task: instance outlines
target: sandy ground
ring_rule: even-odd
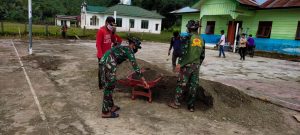
[[[42,119],[41,114],[34,99],[23,72],[14,49],[10,40],[0,40],[0,56],[1,54],[0,67],[0,134],[77,134],[128,134],[132,135],[137,134],[162,134],[171,135],[175,134],[224,135],[240,134],[255,135],[265,134],[280,135],[285,134],[298,135],[300,132],[300,124],[291,116],[300,114],[300,113],[257,100],[243,94],[231,87],[225,86],[219,83],[202,80],[203,88],[209,92],[214,98],[214,105],[210,107],[203,105],[199,102],[195,112],[191,113],[186,110],[184,105],[180,110],[174,110],[166,106],[168,98],[172,97],[172,89],[167,87],[166,82],[158,85],[161,88],[165,87],[166,91],[157,91],[151,104],[142,98],[131,100],[129,91],[115,92],[115,102],[122,108],[120,111],[120,118],[116,119],[101,119],[101,112],[102,92],[97,87],[97,60],[95,57],[95,48],[93,42],[85,41],[78,42],[58,40],[56,41],[34,41],[34,55],[27,57],[27,43],[22,41],[15,40],[14,43],[21,57],[41,107],[41,111],[45,114],[46,120]],[[166,65],[160,63],[152,62],[155,65],[162,68]],[[174,79],[173,74],[163,71],[169,76],[170,80]],[[145,67],[154,65],[147,63],[142,63]],[[230,90],[228,94],[224,94],[223,89]],[[227,96],[238,93],[239,96]],[[226,101],[236,101],[234,103]]]

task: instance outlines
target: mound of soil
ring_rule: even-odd
[[[154,65],[152,65],[149,63],[142,60],[137,59],[138,66],[142,69],[144,69],[145,70],[143,74],[146,80],[151,80],[156,79],[156,77],[160,74],[171,74],[170,72],[163,70]],[[133,71],[134,73],[131,63],[128,61],[126,61],[121,64],[117,66],[117,68],[116,75],[118,79],[126,79]],[[135,75],[134,77],[133,75],[134,79],[138,79]]]
[[[60,57],[56,56],[47,56],[39,55],[37,56],[33,54],[34,55],[23,56],[22,59],[26,61],[33,61],[37,63],[40,68],[42,68],[42,70],[58,70],[58,66],[62,63],[62,59],[61,61]]]
[[[200,85],[197,92],[196,111],[197,115],[203,116],[216,121],[231,121],[247,127],[266,127],[265,123],[268,123],[268,128],[272,128],[276,131],[276,128],[283,127],[280,123],[284,123],[284,119],[281,113],[277,110],[275,105],[253,98],[245,94],[239,90],[233,87],[227,86],[220,83],[206,80],[200,78]],[[145,76],[150,78],[154,76],[153,73],[158,74],[163,73],[164,75],[162,79],[155,87],[151,88],[153,92],[153,102],[156,102],[166,104],[174,99],[175,94],[175,90],[177,83],[177,76],[169,72],[163,70],[155,66],[143,61],[138,61],[138,64],[143,65],[143,68],[148,69],[149,73],[145,71]],[[131,66],[126,63],[120,66],[124,68],[120,68],[116,71],[121,74],[124,73],[131,72]],[[123,92],[130,92],[130,88],[123,86],[118,86],[118,88],[123,90]],[[188,94],[187,90],[185,90],[182,108],[186,108],[185,100]],[[145,99],[147,98],[140,97],[139,99]]]
[[[159,75],[157,71],[149,68],[147,68],[143,73],[143,75],[146,80],[147,81],[151,81],[157,79]],[[138,75],[134,74],[133,73],[132,78],[137,80],[140,79]]]

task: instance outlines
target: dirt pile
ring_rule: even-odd
[[[148,81],[151,81],[157,79],[159,76],[158,72],[155,72],[157,71],[149,68],[147,68],[143,73],[144,78]],[[133,73],[132,78],[137,80],[140,79],[138,75],[136,74],[134,74]]]
[[[197,92],[196,110],[195,115],[203,117],[208,118],[214,121],[228,121],[232,122],[237,123],[246,127],[253,128],[267,128],[275,130],[284,130],[284,128],[289,128],[284,125],[284,118],[282,114],[275,105],[259,100],[253,98],[243,93],[237,89],[232,87],[221,84],[221,83],[200,79],[200,86]],[[140,67],[150,71],[149,73],[153,73],[153,69],[158,74],[162,74],[164,75],[162,79],[155,87],[151,88],[153,92],[153,102],[165,104],[169,102],[174,99],[175,94],[175,90],[177,83],[177,79],[176,75],[169,72],[161,69],[142,60],[137,60]],[[126,61],[117,67],[117,79],[125,79],[129,74],[133,72],[130,62]],[[130,93],[132,88],[117,84],[117,89],[121,90],[121,92]],[[181,109],[186,109],[186,98],[183,98]],[[90,74],[96,79],[98,70],[96,69]],[[139,97],[136,99],[143,100],[147,100],[147,98]],[[149,77],[147,72],[144,76]],[[186,92],[184,97],[186,97],[188,93]]]
[[[197,92],[196,110],[195,114],[196,113],[201,116],[209,118],[213,120],[220,121],[230,121],[249,127],[264,127],[266,122],[269,123],[270,127],[275,129],[279,127],[279,123],[283,123],[284,119],[280,112],[276,109],[274,105],[265,102],[260,100],[255,99],[243,93],[237,89],[229,86],[224,85],[220,83],[206,80],[200,79],[200,86]],[[148,63],[143,61],[139,61],[139,64],[144,66],[142,67],[146,69],[151,69],[149,73],[145,72],[145,77],[153,77],[153,69],[157,73],[163,73],[164,75],[162,79],[156,86],[152,88],[153,94],[153,102],[156,102],[165,104],[169,102],[174,99],[177,82],[177,78],[173,73],[173,76],[170,72],[164,71]],[[131,66],[127,67],[126,63],[123,65],[121,65],[117,72],[123,74],[127,72],[131,72]],[[118,87],[126,92],[130,92],[130,88],[121,86],[119,85]],[[183,98],[183,102],[182,108],[186,108],[186,104],[184,104],[187,99]],[[188,92],[184,92],[184,97],[188,97]],[[141,99],[146,99],[144,98],[138,98]]]
[[[152,65],[149,63],[142,60],[137,59],[138,66],[143,70],[145,70],[143,74],[144,74],[146,80],[151,80],[156,79],[157,75],[162,74],[170,74],[170,72],[163,70],[154,65]],[[119,65],[118,65],[116,73],[118,79],[126,79],[128,75],[130,75],[133,71],[134,73],[131,63],[128,61],[126,61]],[[138,77],[134,76],[132,77],[136,78]]]

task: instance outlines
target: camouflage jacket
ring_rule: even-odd
[[[128,47],[120,45],[118,45],[113,47],[104,54],[100,61],[100,64],[103,65],[107,65],[116,66],[120,64],[128,59],[130,61],[133,68],[133,69],[138,76],[141,77],[142,75],[141,71],[136,61],[135,56],[132,50]]]

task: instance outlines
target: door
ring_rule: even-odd
[[[235,38],[236,26],[238,22],[239,24],[239,29],[243,28],[242,27],[242,21],[234,21],[234,24],[233,21],[229,21],[228,26],[227,35],[227,39],[228,41],[226,42],[229,42],[229,45],[233,45],[234,41],[236,37]]]

